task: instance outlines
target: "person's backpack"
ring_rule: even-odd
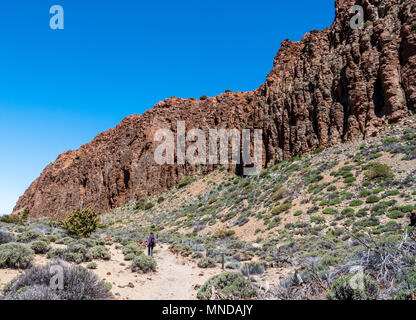
[[[153,247],[154,247],[156,243],[156,239],[153,235],[151,236],[150,237],[150,243],[149,244]]]

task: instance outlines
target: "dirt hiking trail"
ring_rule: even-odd
[[[223,271],[219,268],[202,269],[197,267],[196,262],[174,254],[169,250],[167,245],[157,246],[154,250],[154,257],[157,262],[157,272],[152,272],[144,274],[134,273],[130,270],[131,261],[125,261],[121,249],[116,249],[115,245],[111,245],[110,249],[112,256],[110,261],[97,261],[97,269],[93,271],[102,279],[112,284],[112,291],[116,299],[129,300],[189,300],[196,299],[197,290],[208,278]]]

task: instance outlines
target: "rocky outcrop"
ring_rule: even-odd
[[[252,92],[227,93],[204,100],[172,98],[159,103],[142,115],[133,115],[126,118],[116,127],[98,135],[93,141],[76,150],[63,153],[42,172],[16,204],[15,213],[27,207],[32,217],[47,216],[60,219],[82,203],[98,210],[106,210],[143,196],[152,195],[175,186],[182,177],[211,171],[215,166],[159,165],[155,163],[153,155],[156,146],[152,139],[159,128],[167,128],[176,133],[176,121],[186,121],[186,129],[199,128],[206,131],[210,128],[263,129],[263,165],[267,166],[280,160],[361,136],[365,137],[376,134],[385,124],[396,121],[414,111],[416,106],[416,0],[336,0],[336,21],[328,28],[321,31],[313,31],[305,35],[300,42],[284,41],[275,58],[273,67],[263,86]],[[365,25],[363,30],[352,30],[349,23],[352,16],[350,9],[355,4],[362,5],[365,13]]]

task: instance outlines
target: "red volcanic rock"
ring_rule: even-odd
[[[176,121],[186,121],[186,129],[199,128],[206,131],[210,128],[263,129],[263,164],[267,166],[283,159],[314,150],[320,146],[328,146],[360,136],[366,137],[377,133],[385,123],[397,121],[416,109],[416,0],[336,0],[336,17],[334,23],[324,31],[312,31],[304,36],[301,42],[284,41],[275,58],[273,68],[262,86],[253,92],[226,93],[203,101],[172,98],[156,104],[154,108],[141,115],[133,115],[126,118],[116,127],[100,134],[92,141],[79,149],[61,154],[54,163],[50,164],[19,199],[13,211],[17,212],[27,207],[32,217],[47,216],[61,219],[82,203],[98,210],[106,210],[143,196],[153,195],[172,187],[184,176],[212,171],[214,166],[208,165],[201,168],[189,165],[156,165],[153,155],[156,146],[153,140],[154,133],[162,127],[176,132]],[[355,4],[363,5],[365,15],[365,26],[363,30],[351,30],[349,22],[352,16],[349,9]]]

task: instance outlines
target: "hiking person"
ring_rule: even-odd
[[[416,226],[416,210],[413,210],[410,215],[410,222],[409,226]]]
[[[148,252],[148,256],[152,256],[153,258],[153,249],[156,244],[156,238],[152,231],[150,234],[150,235],[147,240]]]

